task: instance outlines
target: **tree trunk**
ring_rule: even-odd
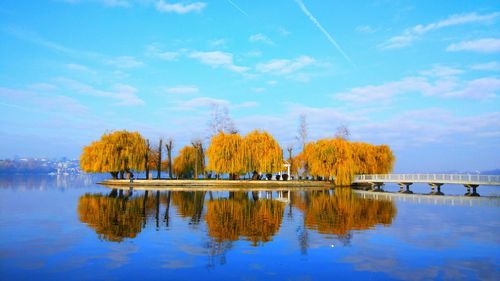
[[[167,142],[166,147],[167,149],[168,165],[169,178],[171,179],[173,178],[172,173],[172,159],[171,155],[173,146],[173,142],[172,139],[169,139]]]
[[[162,139],[160,139],[159,144],[158,152],[157,167],[157,179],[159,180],[161,177],[161,167],[162,151]]]
[[[146,140],[147,144],[147,150],[145,156],[145,164],[146,180],[150,179],[149,178],[149,160],[150,146],[149,139]]]

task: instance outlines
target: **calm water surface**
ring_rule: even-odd
[[[347,189],[281,192],[175,191],[148,191],[119,192],[94,184],[98,177],[38,177],[2,176],[0,180],[0,280],[37,280],[98,279],[114,280],[140,278],[179,280],[342,280],[351,279],[374,280],[500,280],[500,198],[450,199],[418,196],[373,198],[373,193],[355,193]],[[496,189],[491,187],[486,195],[495,195]]]

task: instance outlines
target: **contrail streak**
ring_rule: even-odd
[[[227,0],[232,6],[238,10],[243,14],[248,17],[249,15],[244,11],[236,4],[232,1],[231,0]]]
[[[345,59],[351,63],[353,62],[351,60],[339,45],[328,32],[322,26],[318,21],[310,12],[305,6],[302,0],[295,0],[295,1],[299,6],[304,13],[316,26],[326,37],[328,41],[333,44],[336,49],[340,52]]]

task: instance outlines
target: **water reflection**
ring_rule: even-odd
[[[207,213],[205,217],[208,228],[208,234],[217,241],[221,242],[225,240],[234,241],[242,237],[252,242],[252,245],[256,246],[261,242],[268,242],[278,231],[281,225],[285,206],[283,202],[269,199],[258,200],[258,197],[254,196],[251,200],[246,193],[234,193],[228,198],[223,198],[207,202]]]
[[[351,190],[347,188],[337,188],[334,193],[329,191],[307,193],[303,196],[294,197],[295,205],[304,212],[305,224],[309,229],[313,229],[323,234],[332,234],[340,236],[348,235],[351,230],[364,230],[372,228],[376,225],[390,225],[395,217],[396,213],[396,208],[393,202],[386,200],[381,200],[361,198]]]
[[[301,211],[304,226],[321,234],[334,234],[342,238],[349,237],[352,230],[363,230],[372,228],[377,224],[390,225],[396,214],[396,207],[391,201],[362,198],[348,189],[302,192],[279,192],[275,195],[271,192],[219,192],[215,195],[210,191],[195,191],[191,192],[175,191],[146,191],[133,194],[132,190],[122,190],[112,189],[108,195],[98,194],[86,194],[80,197],[78,207],[80,221],[92,227],[101,239],[120,243],[126,238],[135,238],[148,223],[148,218],[154,218],[155,227],[159,230],[162,223],[169,228],[171,204],[174,207],[178,216],[188,220],[188,225],[195,226],[203,222],[207,225],[209,237],[217,243],[236,241],[242,239],[250,241],[253,246],[270,241],[280,228],[288,201],[289,205],[288,217],[293,217],[293,208]],[[224,247],[219,244],[211,247]],[[306,239],[299,236],[299,240]]]

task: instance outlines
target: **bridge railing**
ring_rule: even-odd
[[[356,175],[354,181],[364,182],[369,181],[382,181],[403,182],[407,181],[412,182],[428,182],[443,183],[447,182],[468,183],[481,183],[496,184],[500,184],[500,175],[480,175],[458,174],[370,174],[368,175]]]

